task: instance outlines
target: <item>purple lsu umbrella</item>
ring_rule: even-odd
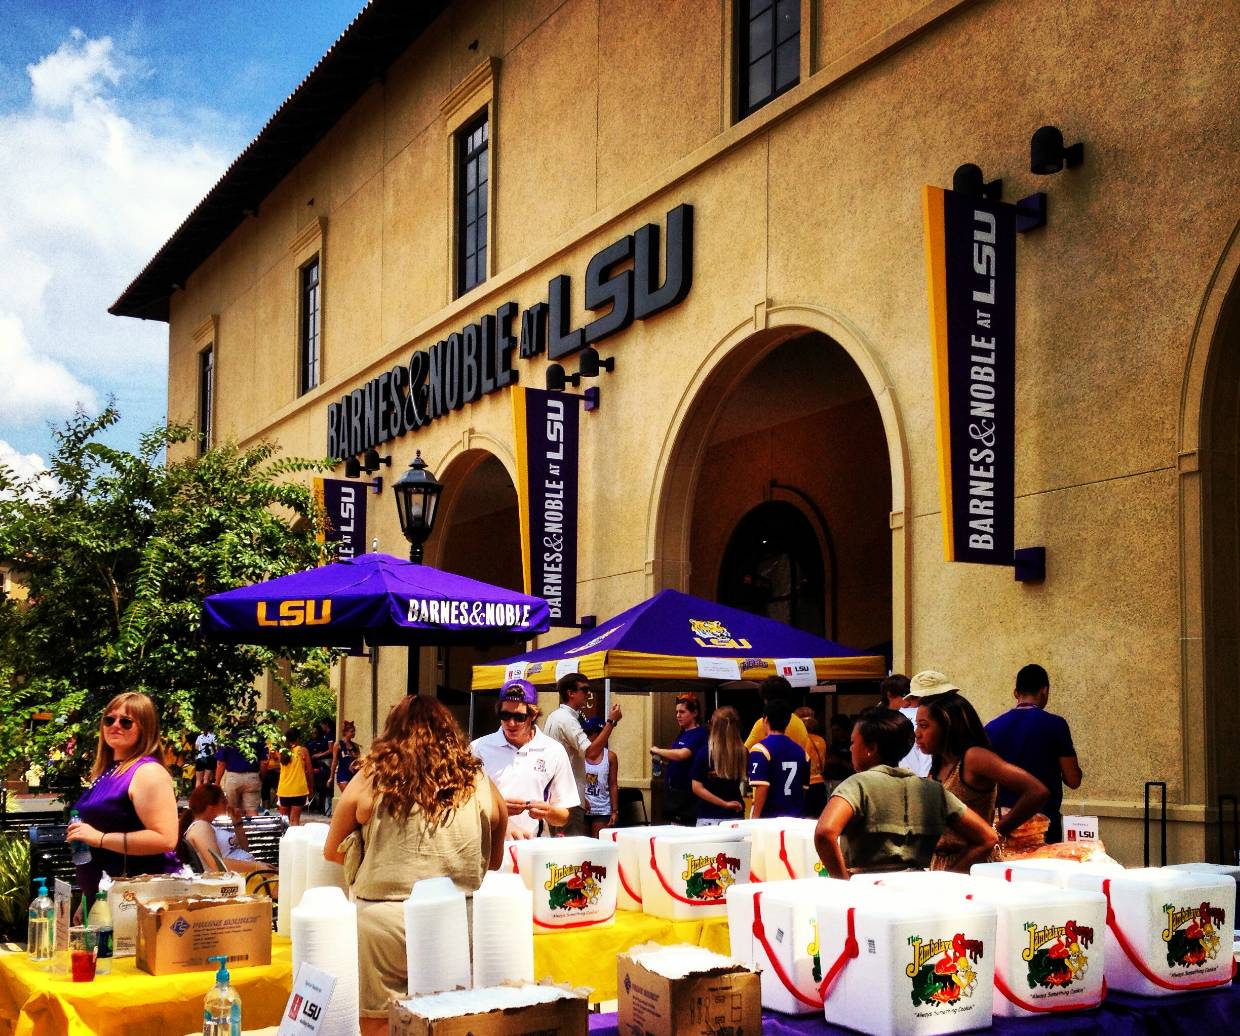
[[[549,611],[545,600],[384,554],[373,553],[209,596],[203,605],[203,628],[208,639],[224,642],[287,646],[434,645],[482,646],[524,641],[549,629]]]

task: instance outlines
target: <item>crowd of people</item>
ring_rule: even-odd
[[[249,735],[222,743],[206,731],[194,744],[194,789],[179,825],[173,780],[161,757],[158,716],[152,700],[137,692],[117,695],[102,713],[92,783],[76,805],[81,817],[68,828],[68,838],[89,845],[93,859],[77,869],[82,892],[93,895],[103,870],[114,876],[173,872],[184,860],[247,872],[259,866],[247,851],[240,822],[231,836],[212,823],[227,810],[236,818],[259,809],[265,776],[274,776],[277,802],[293,824],[312,797],[338,795],[324,854],[343,864],[358,910],[362,1032],[385,1032],[388,999],[404,993],[405,967],[402,903],[418,879],[447,875],[468,895],[477,890],[487,870],[500,867],[505,839],[597,832],[618,820],[618,758],[609,740],[624,716],[617,704],[602,718],[586,718],[593,702],[588,678],[573,672],[557,682],[559,705],[539,728],[538,691],[525,679],[505,683],[495,707],[499,729],[469,742],[446,707],[431,697],[406,697],[394,707],[368,753],[356,743],[353,723],[319,727],[304,744],[300,730],[289,730],[278,750]],[[1063,787],[1078,788],[1083,777],[1066,721],[1046,710],[1050,680],[1042,666],[1027,665],[1016,676],[1013,707],[985,725],[958,686],[936,671],[891,676],[882,684],[882,701],[852,717],[834,716],[825,739],[812,708],[793,708],[793,688],[779,676],[761,684],[762,715],[743,740],[741,715],[731,704],[715,708],[704,726],[700,699],[684,693],[673,700],[677,734],[669,747],[650,745],[651,761],[662,767],[664,819],[704,827],[747,814],[752,817],[816,816],[815,845],[828,874],[930,868],[966,871],[973,863],[1000,855],[1005,844],[1059,840]]]

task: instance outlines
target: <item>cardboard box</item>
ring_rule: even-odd
[[[136,963],[138,968],[153,975],[216,969],[217,965],[207,959],[215,954],[227,956],[229,968],[271,964],[272,904],[268,898],[244,896],[226,899],[192,897],[138,904]]]
[[[739,963],[724,964],[677,978],[669,978],[646,968],[640,951],[618,956],[619,1036],[717,1036],[723,1032],[733,1036],[758,1036],[762,1032],[760,975]]]
[[[585,1036],[588,1031],[588,1002],[586,992],[529,984],[442,993],[403,1001],[392,1000],[389,1006],[389,1036],[536,1036]],[[488,995],[506,1002],[506,1006],[494,1006],[488,1009],[470,1009],[470,1003]],[[527,993],[544,998],[551,989],[560,994],[554,999],[530,1004]]]
[[[107,900],[112,914],[114,935],[114,957],[133,956],[135,952],[138,904],[152,900],[173,898],[190,894],[192,887],[193,879],[176,875],[143,875],[130,878],[119,878],[114,880],[109,890]]]

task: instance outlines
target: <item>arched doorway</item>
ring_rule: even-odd
[[[1202,307],[1187,372],[1181,428],[1180,473],[1183,615],[1185,725],[1186,799],[1219,806],[1221,796],[1240,796],[1240,765],[1236,763],[1235,746],[1240,737],[1240,226],[1220,261]],[[1222,862],[1224,843],[1231,863],[1240,847],[1233,844],[1229,810],[1225,843],[1208,835],[1205,850]],[[1196,664],[1195,643],[1200,643],[1200,670]]]
[[[445,484],[445,497],[435,536],[434,564],[446,570],[514,590],[523,589],[517,496],[515,486],[504,464],[492,453],[475,449],[456,456],[446,467],[440,480]],[[436,651],[433,684],[436,695],[452,710],[464,730],[468,727],[472,666],[502,658],[521,650],[517,645],[482,649],[467,647],[440,648]]]
[[[834,618],[834,609],[830,607],[834,587],[833,570],[828,572],[814,527],[800,510],[785,501],[769,500],[758,505],[744,516],[733,532],[723,553],[716,599],[722,603],[773,619],[821,636],[827,634],[827,614]]]
[[[670,585],[704,597],[728,597],[739,607],[786,608],[778,618],[793,623],[861,649],[877,648],[904,660],[907,644],[907,565],[903,525],[906,460],[890,386],[853,328],[821,311],[792,307],[765,313],[766,328],[740,328],[711,352],[673,421],[673,437],[664,454],[652,525],[652,591]],[[873,701],[873,689],[858,687],[856,700],[842,699],[836,709],[850,712]],[[766,556],[773,538],[783,539],[785,559]],[[788,594],[769,592],[782,579]],[[664,723],[656,717],[656,740]]]

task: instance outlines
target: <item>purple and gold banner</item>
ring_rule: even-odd
[[[325,528],[319,537],[319,542],[339,544],[336,555],[337,560],[349,560],[367,552],[366,537],[366,484],[344,479],[314,478],[314,495],[326,518]]]
[[[938,187],[923,188],[940,482],[946,560],[1012,566],[1014,545],[1015,389],[1015,206],[970,198]]]
[[[512,391],[514,429],[518,474],[518,493],[525,592],[546,600],[552,626],[577,628],[578,471],[580,399],[574,394],[516,387]]]

